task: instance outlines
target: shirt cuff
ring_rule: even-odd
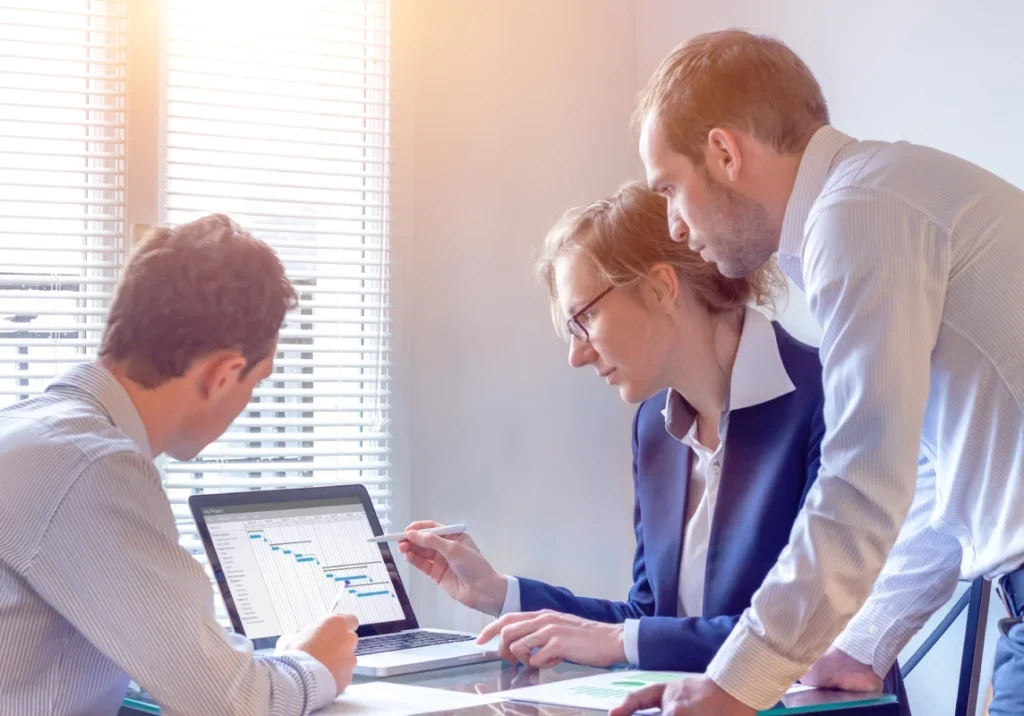
[[[904,647],[914,635],[917,630],[887,615],[884,605],[875,606],[869,601],[851,620],[842,633],[838,636],[833,645],[860,663],[870,665],[877,675],[884,678]]]
[[[313,689],[307,689],[306,699],[309,706],[309,711],[314,711],[325,707],[334,701],[338,694],[337,684],[331,672],[319,661],[307,653],[296,650],[290,650],[274,655],[285,657],[297,663],[304,672],[302,681],[305,685],[309,679],[312,683]]]
[[[511,613],[516,613],[522,611],[521,607],[520,584],[518,578],[511,576],[506,576],[507,588],[504,602],[501,610],[498,616],[502,616]]]
[[[753,633],[749,626],[741,622],[727,639],[709,665],[706,673],[716,684],[736,699],[756,710],[767,710],[776,705],[791,685],[808,671],[809,666],[794,662],[778,654]]]
[[[254,646],[252,640],[238,633],[225,631],[225,634],[233,649],[237,651],[252,654],[254,653]]]
[[[640,619],[626,619],[624,623],[623,644],[625,656],[628,663],[633,666],[639,666],[640,662],[638,648]]]

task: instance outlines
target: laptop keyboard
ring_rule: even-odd
[[[416,632],[404,632],[363,638],[359,639],[355,652],[356,656],[362,656],[386,652],[399,651],[428,646],[434,646],[438,645],[473,640],[472,635],[414,631]]]

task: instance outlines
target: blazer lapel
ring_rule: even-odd
[[[645,488],[642,509],[644,542],[649,568],[648,577],[654,590],[656,614],[660,616],[677,616],[678,607],[679,575],[691,463],[691,450],[667,433],[648,447],[648,458],[644,466],[645,472],[640,483]]]
[[[711,521],[704,585],[704,612],[719,615],[723,605],[729,603],[736,589],[735,576],[748,571],[751,551],[759,541],[757,535],[760,513],[770,507],[768,496],[761,493],[766,489],[771,493],[772,485],[765,485],[757,471],[759,464],[773,464],[772,455],[764,453],[762,442],[766,431],[771,430],[761,419],[763,412],[755,406],[730,413],[714,510]]]

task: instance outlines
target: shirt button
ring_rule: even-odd
[[[720,473],[720,462],[717,461],[712,464],[712,470],[714,477],[718,477]]]

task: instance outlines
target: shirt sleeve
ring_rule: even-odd
[[[868,600],[836,640],[835,646],[862,663],[871,665],[880,677],[884,677],[902,650],[933,613],[950,599],[957,585],[962,554],[960,544],[953,536],[939,532],[931,527],[931,519],[936,500],[936,472],[925,457],[919,460],[916,495],[905,523]]]
[[[513,576],[506,576],[507,586],[505,599],[499,617],[511,613],[516,613],[521,611],[521,596],[519,580]]]
[[[627,662],[634,667],[640,665],[639,646],[639,641],[640,619],[627,619],[624,623],[624,632],[623,636],[624,652]]]
[[[826,434],[823,441],[820,473],[797,520],[789,543],[707,672],[727,692],[753,708],[769,709],[826,649],[865,602],[908,513],[914,495],[917,457],[929,389],[930,355],[936,343],[948,276],[948,236],[924,213],[877,190],[848,187],[820,198],[809,215],[802,254],[803,274],[811,311],[821,328]]]
[[[212,586],[198,562],[179,545],[176,526],[155,467],[140,454],[125,452],[101,458],[85,470],[68,491],[46,529],[25,576],[31,587],[95,646],[152,695],[168,716],[189,716],[214,713],[243,713],[278,716],[304,715],[331,702],[338,691],[331,672],[308,655],[289,651],[267,658],[255,657],[245,638],[229,635],[214,618]]]

